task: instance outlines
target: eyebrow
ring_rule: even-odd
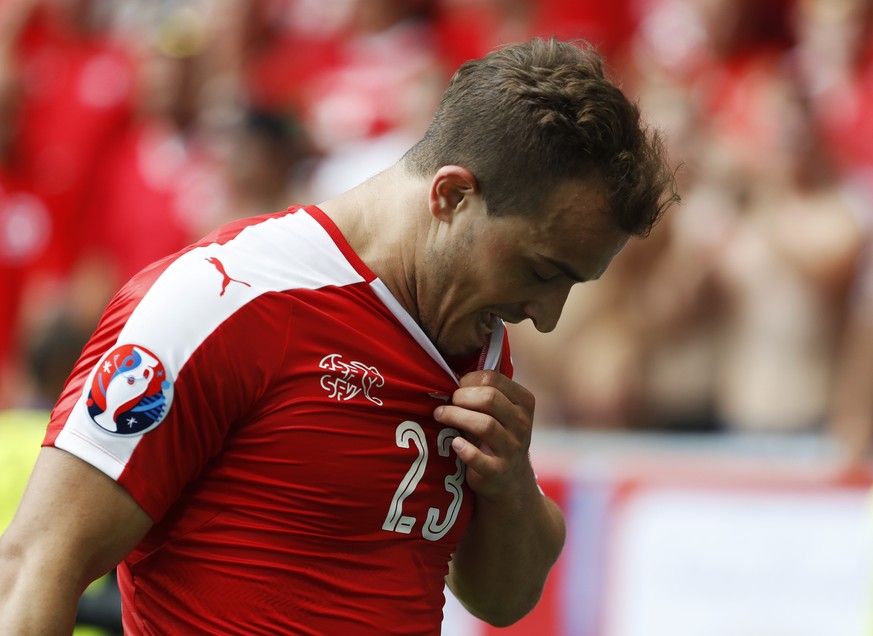
[[[538,257],[553,266],[559,270],[565,275],[576,282],[583,283],[588,281],[589,279],[577,273],[568,263],[539,253],[536,253]]]

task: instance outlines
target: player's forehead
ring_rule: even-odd
[[[611,213],[607,188],[602,179],[592,176],[584,178],[560,181],[549,189],[549,193],[543,198],[536,213],[538,225],[543,229],[543,238],[557,245],[588,239],[595,236],[605,237],[618,235],[623,233],[617,226]]]

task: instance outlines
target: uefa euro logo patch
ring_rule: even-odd
[[[125,344],[116,347],[104,356],[98,364],[91,379],[86,405],[91,419],[101,428],[111,433],[123,435],[133,435],[142,434],[156,427],[165,417],[172,403],[173,393],[172,381],[160,360],[152,353],[139,345]]]

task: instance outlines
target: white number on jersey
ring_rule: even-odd
[[[402,513],[403,502],[416,488],[424,474],[428,457],[428,450],[423,429],[417,422],[403,421],[396,429],[396,446],[409,449],[411,442],[417,447],[418,454],[396,490],[383,525],[383,530],[409,534],[416,523],[416,518]],[[463,485],[465,478],[465,467],[459,456],[456,460],[456,470],[454,474],[446,476],[444,480],[445,490],[454,496],[441,523],[439,522],[440,510],[434,507],[430,507],[421,532],[424,538],[434,542],[445,536],[455,523],[463,500]],[[449,458],[452,439],[460,435],[458,430],[451,428],[443,428],[438,435],[437,450],[440,456]]]

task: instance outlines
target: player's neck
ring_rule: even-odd
[[[334,221],[348,242],[362,260],[386,285],[395,297],[413,318],[419,320],[416,302],[416,265],[419,227],[422,221],[422,215],[427,215],[427,181],[411,178],[401,165],[397,164],[345,193],[319,204],[320,208]]]

